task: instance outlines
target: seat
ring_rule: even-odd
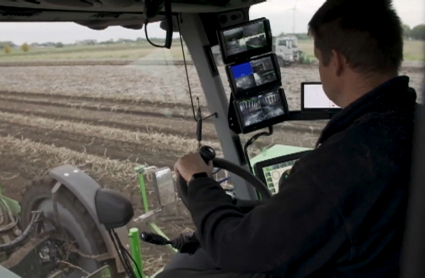
[[[100,188],[96,193],[95,200],[95,205],[97,212],[98,218],[100,223],[104,225],[107,230],[110,230],[122,227],[126,225],[130,222],[134,215],[134,211],[131,202],[117,191],[112,190],[104,188]]]

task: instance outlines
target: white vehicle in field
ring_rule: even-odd
[[[273,52],[277,55],[280,67],[281,66],[282,67],[286,66],[290,66],[293,62],[298,62],[299,58],[298,40],[297,37],[293,36],[283,36],[279,37],[275,37],[273,40]]]

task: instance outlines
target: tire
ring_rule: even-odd
[[[288,62],[283,59],[284,58],[278,57],[278,62],[280,67],[289,67],[291,64],[291,62]]]
[[[285,61],[280,57],[278,57],[278,63],[280,67],[285,67]]]
[[[71,237],[81,251],[86,254],[102,254],[107,252],[107,248],[98,229],[89,213],[80,201],[65,187],[62,185],[57,193],[57,206],[59,214],[59,221],[69,237]],[[42,210],[46,218],[54,220],[54,214],[51,190],[57,182],[47,175],[42,178],[34,179],[24,192],[21,205],[21,214],[20,221],[23,229],[29,225],[34,210]],[[91,273],[106,264],[109,264],[110,273],[112,278],[123,278],[126,274],[118,274],[116,265],[114,260],[99,262],[93,259],[77,256],[77,262],[78,266]],[[81,278],[81,272],[76,270],[63,277],[70,278]]]

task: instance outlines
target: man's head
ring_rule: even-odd
[[[309,24],[309,33],[314,37],[315,47],[315,54],[319,61],[319,70],[324,89],[329,98],[342,107],[346,106],[358,97],[391,78],[397,76],[403,57],[403,31],[401,21],[392,7],[391,0],[327,0],[312,18]]]

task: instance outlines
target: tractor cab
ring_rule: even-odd
[[[270,21],[266,15],[250,19],[250,9],[267,1],[263,0],[80,0],[66,1],[60,0],[17,1],[0,0],[0,22],[72,22],[100,32],[113,27],[145,31],[146,38],[153,47],[166,50],[181,47],[182,61],[178,62],[184,69],[188,95],[186,109],[192,122],[197,151],[206,163],[213,162],[215,176],[227,194],[241,207],[250,202],[269,199],[279,191],[279,182],[289,176],[293,165],[314,149],[314,145],[303,146],[300,137],[320,130],[326,122],[342,110],[327,97],[320,82],[308,79],[297,85],[295,101],[289,95],[284,82],[286,67],[297,61],[301,53],[297,37],[274,35]],[[0,207],[10,210],[10,218],[20,222],[19,228],[8,244],[0,244],[0,276],[30,278],[48,277],[147,278],[140,247],[148,243],[169,246],[170,252],[183,251],[190,253],[200,247],[191,233],[179,233],[178,238],[167,235],[158,223],[164,219],[191,221],[186,210],[188,190],[186,182],[172,171],[172,165],[139,165],[133,169],[137,193],[128,195],[107,188],[76,165],[70,164],[53,166],[43,177],[33,180],[19,203],[0,194]],[[294,132],[293,144],[277,144],[263,143],[260,151],[253,153],[248,149],[261,137],[271,137],[277,133],[281,137],[287,131]],[[157,22],[166,34],[161,45],[149,39],[148,29]],[[191,82],[194,74],[199,77],[200,90],[205,98],[205,106],[200,105],[192,95]],[[205,144],[205,126],[212,126],[217,135],[217,141],[207,139],[214,144]],[[134,194],[141,202],[141,208],[134,208]],[[106,108],[90,107],[90,111],[116,109],[112,106]],[[81,167],[95,162],[88,160],[79,160]],[[100,125],[105,121],[92,119],[93,126]],[[157,115],[154,107],[148,107],[150,115]],[[149,277],[154,277],[163,268],[156,269]],[[133,109],[131,117],[143,112]],[[168,103],[167,110],[178,105]],[[162,140],[160,135],[150,140]],[[90,97],[84,97],[84,101],[91,102]],[[194,70],[189,72],[188,65],[192,65]],[[118,111],[127,114],[126,108]],[[44,111],[32,111],[40,114]]]

